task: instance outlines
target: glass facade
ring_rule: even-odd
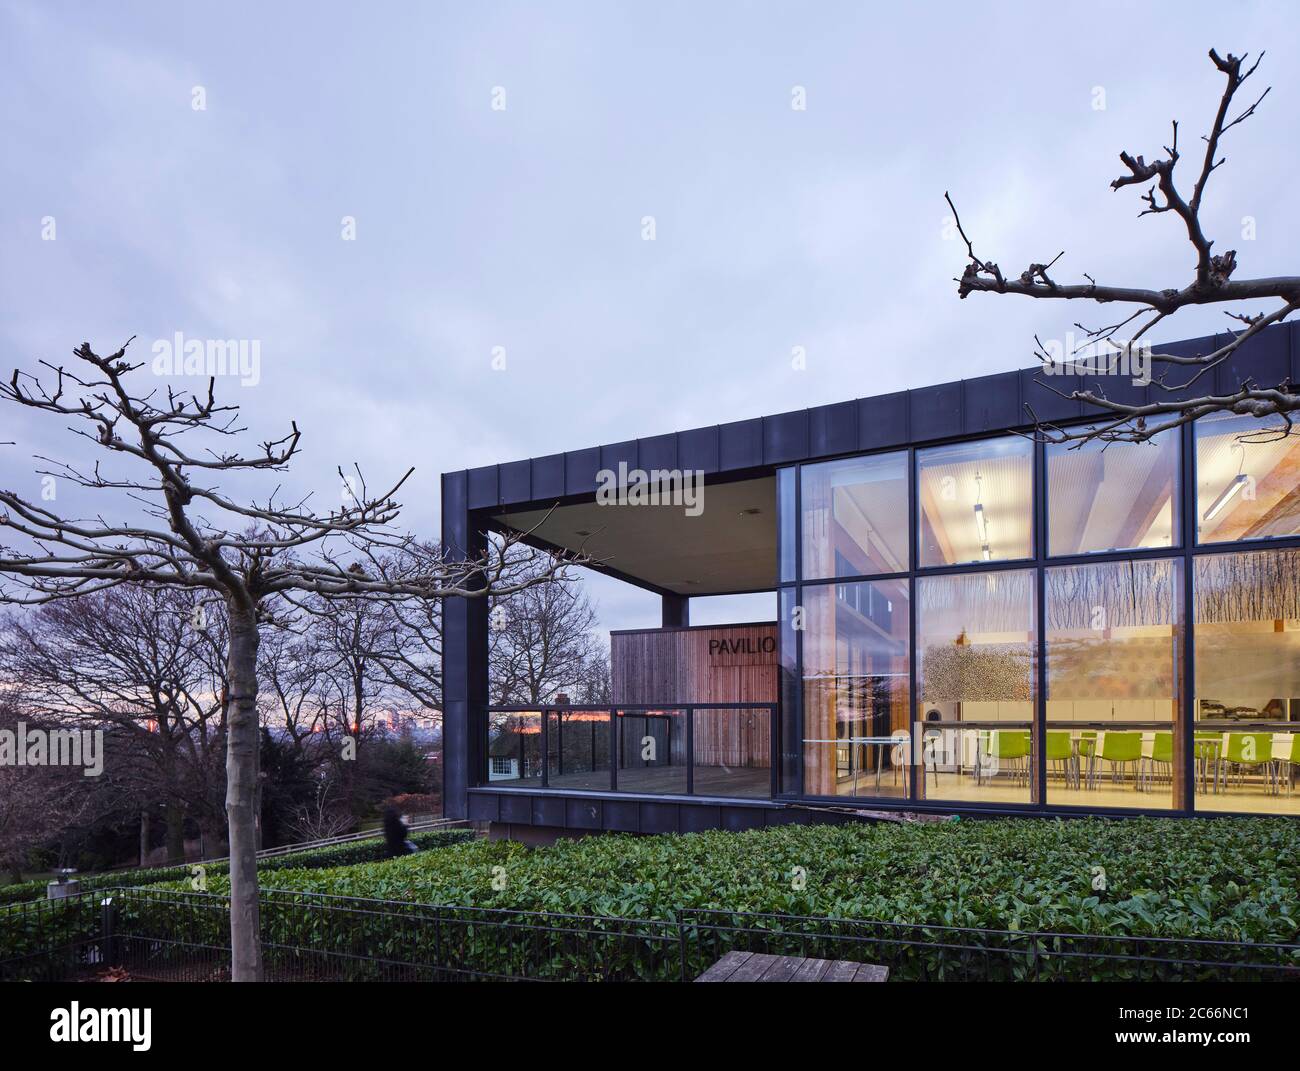
[[[1161,434],[1152,443],[1061,446],[1010,435],[791,466],[777,471],[777,648],[770,695],[780,709],[697,707],[490,712],[484,784],[731,798],[910,801],[938,810],[993,809],[1300,814],[1300,497],[1300,436],[1232,416],[1209,419]]]
[[[1259,423],[1230,416],[1169,431],[1144,444],[1061,446],[1008,436],[796,466],[794,577],[783,571],[781,587],[782,701],[783,725],[784,793],[818,798],[913,799],[931,804],[1082,810],[1300,813],[1294,785],[1300,761],[1300,452],[1300,434],[1262,433]],[[1250,541],[1282,539],[1292,544],[1250,547]]]
[[[1141,807],[1170,810],[1179,794],[1175,782],[1181,780],[1183,736],[1180,709],[1183,634],[1181,561],[1168,559],[1145,559],[1055,567],[1045,571],[1045,589],[1047,802],[1087,807],[1134,805],[1133,791],[1142,793]]]
[[[905,579],[804,587],[803,702],[805,792],[815,795],[908,796],[909,774],[906,752],[909,721],[909,597]]]
[[[1033,515],[1032,500],[1034,445],[1029,439],[1013,435],[917,451],[917,502],[919,565],[925,567],[1023,559],[1033,557]]]
[[[1036,680],[1035,584],[1033,570],[990,570],[982,572],[923,577],[917,580],[917,680],[923,739],[921,768],[925,799],[1025,803],[1034,801],[1034,759],[1037,749],[1034,703]]]
[[[1197,559],[1194,577],[1195,623],[1195,805],[1197,810],[1297,813],[1292,803],[1295,768],[1300,764],[1300,614],[1300,551],[1287,549],[1205,555]]]
[[[1053,557],[1099,552],[1169,547],[1178,545],[1177,494],[1179,442],[1177,429],[1171,429],[1142,444],[1093,442],[1078,444],[1051,444],[1046,447],[1049,553]]]
[[[908,456],[906,451],[804,466],[801,471],[802,577],[809,579],[900,573],[908,570]]]
[[[1219,543],[1300,535],[1300,429],[1279,424],[1276,417],[1264,420],[1247,416],[1219,415],[1196,422],[1195,429],[1197,489],[1197,536],[1200,543]]]

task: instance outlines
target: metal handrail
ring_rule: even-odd
[[[583,712],[588,711],[603,712],[641,710],[653,711],[697,709],[775,709],[780,705],[776,702],[703,702],[687,701],[649,704],[610,703],[600,704],[545,704],[490,706],[486,708],[488,713],[543,713],[573,711]]]
[[[256,855],[258,859],[271,858],[298,852],[381,838],[385,835],[382,827],[334,837],[279,846],[258,851]],[[467,821],[444,818],[412,823],[408,828],[408,832],[421,832],[436,829],[462,828],[468,825]],[[224,856],[191,861],[175,865],[182,866],[227,862],[230,856]]]
[[[594,713],[605,717],[587,719],[593,726],[602,721],[607,725],[611,760],[609,764],[609,791],[618,791],[619,762],[612,760],[619,746],[622,725],[620,718],[626,715],[647,715],[684,714],[685,795],[694,796],[696,760],[694,753],[695,717],[696,711],[765,711],[770,715],[768,757],[769,781],[766,799],[776,798],[779,790],[780,702],[687,702],[682,703],[629,704],[547,704],[490,706],[485,709],[488,715],[532,715],[540,719],[540,752],[544,758],[540,765],[540,786],[544,791],[551,787],[550,755],[551,714],[561,716],[556,728],[562,732],[565,727],[562,715],[570,713]],[[526,765],[521,736],[519,763],[521,774]],[[651,794],[679,795],[675,792]],[[508,791],[510,786],[496,785]]]
[[[493,908],[375,899],[306,891],[267,889],[262,894],[263,947],[269,970],[329,979],[360,975],[385,980],[455,977],[689,979],[730,949],[880,962],[919,978],[1090,978],[1098,965],[1107,964],[1164,980],[1188,980],[1241,972],[1261,978],[1296,979],[1300,974],[1300,944],[1192,937],[1003,930],[922,922],[684,907],[669,909],[656,918],[539,911],[527,908]],[[230,954],[222,918],[230,909],[227,895],[181,890],[124,887],[77,894],[62,900],[37,902],[0,915],[0,935],[10,926],[30,935],[43,925],[46,943],[10,957],[0,953],[0,978],[40,977],[59,981],[101,964],[120,963],[141,976],[210,978]],[[397,930],[424,938],[395,952],[380,939]]]

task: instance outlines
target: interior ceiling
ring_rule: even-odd
[[[1004,456],[982,456],[922,469],[918,472],[919,493],[946,562],[976,562],[983,557],[982,549],[986,534],[992,561],[1027,557],[1031,552],[1031,515],[1032,461],[1028,456],[1011,454]],[[984,525],[975,509],[976,503],[983,507]]]
[[[500,513],[493,518],[502,525],[570,551],[583,551],[605,567],[648,584],[682,595],[728,594],[775,588],[777,572],[777,521],[774,477],[704,486],[698,515],[688,515],[682,505],[603,505],[592,502],[531,511]]]

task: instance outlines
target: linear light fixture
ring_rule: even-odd
[[[973,507],[977,531],[977,538],[981,545],[982,556],[984,561],[990,561],[991,557],[989,524],[982,498],[982,479],[977,470],[975,481],[977,486],[976,495],[976,501]]]
[[[1213,520],[1231,501],[1241,490],[1249,477],[1243,473],[1238,473],[1223,489],[1204,515],[1203,520],[1207,522]]]

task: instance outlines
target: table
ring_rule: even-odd
[[[890,971],[887,967],[850,961],[803,958],[736,951],[727,953],[694,980],[698,982],[885,982]]]
[[[901,747],[908,750],[910,742],[905,732],[900,731],[901,735],[881,736],[857,736],[839,737],[832,739],[805,739],[804,744],[831,744],[837,746],[869,746],[886,748]],[[879,796],[880,783],[884,765],[884,756],[879,754],[876,758],[875,779],[876,795]],[[853,791],[852,796],[856,798],[861,769],[855,765],[853,776]],[[895,765],[895,773],[899,767]]]

